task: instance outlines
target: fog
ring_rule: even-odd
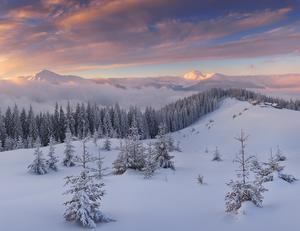
[[[97,84],[88,82],[80,84],[76,83],[54,84],[45,82],[33,81],[18,81],[20,82],[2,80],[0,83],[0,104],[1,109],[17,104],[18,106],[28,108],[31,104],[36,111],[45,111],[54,108],[55,102],[57,102],[61,105],[66,105],[68,101],[72,104],[79,102],[90,102],[105,106],[115,104],[117,101],[121,106],[126,108],[133,105],[144,109],[147,106],[158,108],[170,102],[172,102],[182,97],[193,94],[193,92],[176,91],[166,88],[143,87],[139,89],[135,88],[126,89],[120,88],[107,84]]]

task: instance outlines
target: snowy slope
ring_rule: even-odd
[[[285,172],[292,174],[300,179],[300,159],[299,150],[300,112],[253,106],[246,102],[229,99],[224,101],[220,108],[207,116],[192,126],[173,134],[173,137],[181,142],[183,152],[174,154],[177,171],[161,170],[150,180],[144,180],[142,174],[131,171],[121,176],[108,176],[105,180],[107,193],[103,201],[103,209],[104,213],[116,219],[116,222],[98,225],[96,230],[112,231],[127,230],[141,231],[166,230],[180,231],[184,230],[195,231],[203,230],[207,231],[214,230],[282,230],[297,231],[300,224],[298,217],[300,183],[290,184],[277,180],[265,185],[270,190],[265,193],[264,208],[257,208],[247,204],[244,208],[245,215],[240,214],[236,216],[225,214],[224,209],[224,196],[228,189],[226,184],[235,174],[235,165],[232,161],[239,149],[238,143],[232,138],[239,133],[241,128],[250,135],[246,152],[257,155],[260,160],[266,160],[269,155],[269,149],[279,145],[287,157]],[[33,150],[19,150],[0,153],[0,182],[2,182],[0,193],[0,230],[41,230],[45,231],[82,230],[78,225],[65,222],[62,215],[64,211],[63,203],[67,197],[62,195],[65,176],[78,173],[78,167],[68,168],[60,166],[60,170],[43,176],[30,175],[25,169],[32,159]],[[105,165],[110,167],[118,153],[117,149],[110,152],[101,152],[106,156]],[[212,151],[217,145],[225,161],[219,162],[212,162]],[[205,185],[197,185],[196,178],[199,173],[204,175]],[[56,153],[61,157],[64,145],[57,145]],[[92,141],[89,145],[91,153],[96,151]],[[78,152],[82,151],[79,142],[75,142]],[[118,147],[119,141],[113,140],[114,147]],[[207,146],[210,153],[203,152]],[[238,115],[234,120],[233,114]],[[45,154],[48,149],[43,148]]]

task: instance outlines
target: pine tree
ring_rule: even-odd
[[[66,133],[65,145],[65,149],[64,152],[65,156],[63,162],[64,166],[69,167],[75,166],[74,159],[74,152],[75,154],[74,146],[72,144],[72,136],[69,129],[68,129]]]
[[[96,163],[96,168],[91,168],[91,170],[94,174],[95,178],[99,180],[102,180],[105,175],[106,175],[105,171],[106,171],[109,169],[105,167],[105,168],[103,167],[104,157],[101,156],[100,148],[98,148],[98,155],[95,159]]]
[[[278,161],[285,161],[287,159],[286,156],[283,155],[283,153],[279,147],[278,145],[277,147],[276,154],[275,154],[277,162]]]
[[[222,161],[222,159],[220,153],[218,149],[218,148],[217,146],[213,154],[213,158],[212,161]]]
[[[106,110],[103,121],[104,130],[104,134],[108,137],[111,137],[112,135],[113,130],[112,128],[111,117],[109,112],[109,108],[106,108]]]
[[[127,146],[121,143],[120,146],[120,152],[117,158],[113,163],[114,174],[119,175],[120,175],[126,172],[127,168],[128,158]]]
[[[105,216],[100,209],[101,204],[100,202],[104,195],[104,183],[99,179],[96,183],[94,180],[95,177],[90,173],[88,164],[94,161],[94,158],[92,158],[87,150],[86,143],[86,138],[83,142],[83,151],[81,156],[76,158],[76,161],[82,169],[79,176],[70,176],[66,177],[66,185],[70,188],[64,193],[72,195],[71,199],[64,203],[66,210],[64,216],[67,221],[72,221],[80,223],[82,226],[86,227],[95,228],[97,222],[108,222],[113,220]]]
[[[51,169],[55,171],[57,171],[58,167],[57,169],[57,164],[59,161],[57,156],[55,156],[55,152],[54,141],[53,137],[51,135],[49,143],[49,148],[47,164],[49,169]]]
[[[156,138],[157,140],[155,144],[156,154],[155,160],[157,161],[160,167],[165,168],[170,168],[174,170],[175,170],[174,164],[172,160],[174,157],[175,156],[170,156],[168,152],[168,144],[166,138],[166,134],[165,130],[166,130],[164,125],[160,125],[159,128],[159,132]]]
[[[60,142],[64,142],[65,138],[66,131],[67,127],[67,122],[64,111],[62,107],[63,106],[60,106],[59,117],[59,136]],[[71,133],[70,129],[69,131]],[[67,128],[69,129],[71,128]]]
[[[264,165],[265,165],[269,168],[271,172],[281,172],[284,168],[284,166],[281,166],[279,163],[279,162],[276,157],[273,156],[272,148],[270,152],[270,157],[267,163],[264,163]]]
[[[7,134],[6,135],[6,130],[3,116],[2,115],[1,110],[0,112],[0,139],[1,143],[0,150],[3,151],[4,147]]]
[[[197,182],[200,184],[204,184],[204,176],[203,176],[199,174],[197,177]]]
[[[101,123],[98,127],[97,132],[97,137],[99,138],[103,138],[103,131]]]
[[[273,174],[272,176],[273,171],[270,168],[266,167],[265,166],[265,165],[260,163],[256,158],[254,158],[251,164],[252,164],[251,169],[255,174],[256,180],[261,182],[263,183],[273,181]]]
[[[145,180],[151,178],[154,174],[158,167],[158,164],[155,159],[156,153],[152,143],[148,144],[146,156],[145,162],[145,166],[143,170]]]
[[[38,175],[43,175],[47,173],[47,165],[45,159],[43,158],[43,154],[41,150],[40,149],[40,145],[41,147],[39,136],[36,141],[35,147],[36,146],[34,153],[35,158],[34,160],[28,167],[30,171],[31,172]]]
[[[107,136],[106,136],[104,141],[103,148],[103,149],[107,151],[111,151],[111,142],[109,137]]]
[[[168,150],[169,152],[173,152],[176,148],[174,144],[174,140],[172,136],[171,135],[170,133],[167,137],[168,146]]]
[[[15,148],[15,142],[11,137],[7,136],[5,139],[4,148],[5,151],[12,150]]]
[[[293,183],[294,182],[298,180],[292,175],[282,173],[278,173],[278,177],[283,180],[289,183]]]
[[[254,158],[253,156],[247,156],[245,152],[246,142],[248,138],[242,130],[240,136],[235,139],[241,144],[241,148],[239,154],[236,158],[235,161],[238,165],[237,175],[238,179],[234,181],[232,180],[227,184],[232,189],[226,194],[225,198],[226,208],[226,212],[233,212],[237,213],[240,208],[245,201],[250,201],[258,207],[262,207],[263,193],[268,190],[264,188],[261,181],[249,181],[249,173],[251,169],[251,164]]]
[[[27,119],[28,127],[27,146],[30,148],[34,147],[34,142],[36,138],[38,133],[37,130],[37,126],[33,110],[31,106],[30,107]]]
[[[19,136],[15,138],[14,141],[14,149],[20,149],[24,148],[24,144],[22,139],[21,136]]]
[[[130,132],[125,143],[127,152],[127,167],[136,170],[142,170],[145,164],[144,148],[140,140],[140,137],[137,126],[136,121],[134,120],[130,129]]]

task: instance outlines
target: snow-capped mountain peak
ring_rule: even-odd
[[[200,71],[196,70],[193,70],[184,74],[183,78],[187,80],[203,80],[208,79],[214,76],[216,74],[214,73],[205,73],[205,74]]]
[[[81,82],[85,81],[85,79],[78,76],[68,75],[61,75],[48,70],[43,70],[32,76],[28,77],[27,79],[31,81],[38,81],[51,83],[56,84],[70,82],[76,83],[77,82]]]

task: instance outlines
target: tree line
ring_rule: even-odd
[[[135,121],[138,132],[141,139],[154,138],[158,135],[159,129],[159,125],[163,124],[166,128],[167,132],[173,132],[184,128],[195,122],[204,115],[213,111],[218,107],[223,99],[229,97],[233,97],[243,101],[248,100],[255,100],[259,102],[264,102],[275,103],[280,107],[295,110],[300,110],[300,101],[286,100],[267,96],[243,89],[211,89],[178,100],[159,109],[155,109],[149,106],[142,110],[135,106],[125,109],[120,107],[118,103],[112,106],[103,107],[91,102],[85,103],[79,103],[71,106],[69,102],[65,108],[56,103],[54,112],[43,112],[35,113],[32,107],[28,109],[23,108],[21,109],[16,105],[7,108],[5,112],[0,112],[0,150],[3,151],[24,148],[33,148],[36,140],[40,139],[41,145],[44,146],[48,145],[51,138],[57,143],[64,142],[66,138],[67,131],[71,132],[72,138],[82,139],[89,136],[116,138],[126,138],[130,133],[130,129]]]

